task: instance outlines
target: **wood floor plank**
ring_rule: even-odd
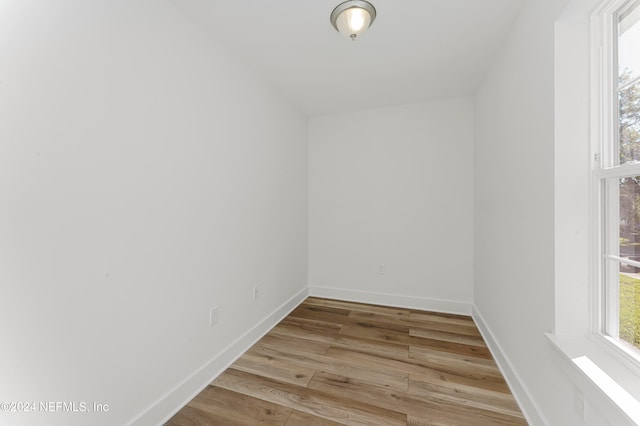
[[[446,424],[438,422],[438,423],[430,421],[426,419],[419,418],[412,416],[407,416],[407,426],[450,426]]]
[[[343,400],[356,401],[364,401],[383,408],[399,411],[413,417],[428,419],[441,419],[447,417],[455,420],[457,424],[461,424],[473,426],[498,425],[524,425],[522,418],[468,405],[465,400],[452,398],[438,393],[433,393],[422,395],[411,394],[407,392],[400,392],[380,387],[364,386],[357,379],[321,372],[316,374],[310,383],[308,388],[340,396]]]
[[[458,368],[451,370],[453,374],[430,368],[420,363],[414,363],[409,360],[401,360],[386,358],[376,355],[355,352],[333,347],[327,353],[327,357],[344,362],[344,360],[364,366],[371,371],[382,371],[390,369],[394,371],[406,373],[419,381],[430,383],[442,384],[446,383],[452,387],[458,386],[462,388],[466,387],[477,388],[478,392],[491,391],[506,393],[510,396],[509,388],[497,368],[484,372],[478,372],[472,367],[465,365],[463,369]]]
[[[285,426],[341,426],[344,424],[335,422],[315,416],[305,413],[294,410],[287,421]]]
[[[453,401],[466,405],[504,414],[518,418],[523,418],[516,401],[511,394],[480,388],[476,386],[467,385],[450,381],[442,378],[436,379],[432,377],[425,380],[423,376],[418,378],[410,374],[408,394],[427,396],[437,394],[443,397],[447,396]]]
[[[230,390],[290,408],[332,421],[353,425],[369,425],[382,424],[391,426],[406,424],[406,416],[395,411],[356,401],[348,401],[348,403],[333,395],[315,391],[311,389],[298,387],[242,372],[230,368],[217,378],[214,382],[214,386]]]
[[[329,343],[333,342],[340,332],[341,326],[333,323],[289,316],[284,319],[270,331],[270,334],[293,337],[301,339],[310,340],[319,343]]]
[[[293,353],[285,349],[277,350],[267,347],[263,347],[258,344],[246,354],[257,357],[261,357],[268,362],[275,360],[281,363],[288,363],[294,368],[298,368],[313,369],[317,371],[327,371],[336,374],[343,374],[358,378],[365,382],[376,384],[394,389],[405,390],[408,388],[408,373],[395,371],[390,369],[383,370],[383,369],[372,370],[370,366],[345,358],[341,359],[328,356],[321,356],[313,354],[307,354]]]
[[[291,426],[304,425],[330,426],[343,425],[459,425],[470,426],[527,424],[519,408],[472,318],[464,315],[444,314],[311,297],[301,304],[242,356],[207,388],[174,416],[168,425],[175,426],[274,424]]]
[[[442,371],[437,367],[433,368],[425,368],[413,371],[411,374],[414,378],[421,381],[434,383],[443,382],[447,382],[453,386],[459,385],[473,387],[480,391],[485,390],[510,394],[508,386],[505,380],[500,375],[478,372],[471,369],[453,369],[449,368],[448,371]]]
[[[429,366],[440,365],[464,369],[465,368],[473,369],[491,374],[501,376],[500,370],[492,357],[484,358],[469,356],[461,354],[444,351],[439,349],[419,346],[409,346],[409,358],[414,362],[419,362],[423,364],[428,363]]]
[[[356,324],[343,326],[340,331],[340,334],[359,338],[363,338],[381,341],[435,349],[451,353],[484,358],[491,358],[491,354],[487,347],[468,345],[460,343],[454,343],[435,339],[411,336],[408,327],[402,328],[396,325],[392,326],[384,323],[367,323],[364,322]]]
[[[383,326],[367,326],[359,324],[353,325],[346,325],[341,328],[340,334],[357,338],[361,338],[393,343],[409,345],[411,342],[408,333],[408,327],[403,331],[394,330]]]
[[[410,347],[432,349],[457,355],[462,355],[468,357],[481,358],[491,360],[492,356],[487,346],[479,346],[449,342],[437,339],[409,336],[408,340]]]
[[[346,335],[338,335],[329,347],[346,349],[354,353],[361,353],[380,356],[387,359],[405,360],[409,359],[409,345],[383,341],[361,338],[354,337]]]
[[[164,426],[203,426],[214,425],[223,421],[222,419],[215,419],[208,413],[195,408],[190,405],[184,407],[169,420]],[[238,419],[231,420],[236,422],[234,426],[238,425]]]
[[[432,322],[430,321],[443,322],[449,324],[453,324],[464,325],[468,326],[475,327],[475,323],[472,317],[464,315],[444,313],[432,312],[426,311],[410,310],[410,319],[415,320],[422,322]]]
[[[299,338],[288,335],[269,333],[262,338],[259,343],[263,346],[266,346],[279,349],[286,348],[289,350],[322,355],[328,351],[331,345],[328,343]],[[408,355],[408,345],[407,347],[407,357]]]
[[[359,303],[355,302],[342,301],[310,297],[304,302],[309,305],[326,306],[348,309],[356,312],[375,313],[394,318],[409,318],[411,310],[407,309],[390,307]]]
[[[303,304],[291,312],[290,316],[308,319],[321,320],[325,322],[331,322],[337,324],[343,324],[347,320],[351,311],[346,309],[327,306],[319,306]]]
[[[365,316],[359,316],[351,314],[343,324],[343,326],[353,326],[362,327],[370,329],[374,329],[385,330],[390,332],[399,333],[406,336],[410,328],[410,326],[400,321],[386,321],[385,319],[378,315],[376,319],[368,318]]]
[[[259,375],[284,382],[300,386],[307,386],[312,377],[315,372],[315,369],[294,365],[285,361],[280,361],[276,359],[268,359],[263,356],[253,354],[253,352],[249,352],[232,364],[232,367],[238,370]]]
[[[389,358],[376,354],[369,354],[332,346],[325,356],[337,363],[349,363],[354,364],[373,372],[382,371],[388,371],[390,370],[405,375],[421,373],[425,370],[424,366],[410,361],[409,359],[399,359]]]
[[[248,396],[229,390],[208,386],[185,407],[168,422],[166,426],[173,426],[246,425],[258,423],[268,425],[284,425],[293,410],[285,407]]]
[[[337,335],[340,331],[342,325],[333,322],[314,319],[310,319],[291,316],[288,316],[283,319],[279,325],[292,325],[311,332],[320,334]]]
[[[471,335],[431,329],[422,326],[420,327],[411,327],[409,331],[409,335],[415,337],[431,339],[444,341],[445,342],[458,343],[466,345],[477,346],[485,348],[487,347],[483,339],[480,335]]]
[[[427,316],[428,319],[414,319],[417,317],[395,316],[388,316],[375,313],[358,311],[352,311],[349,318],[367,321],[378,321],[401,325],[409,327],[415,327],[467,335],[476,336],[481,336],[477,328],[471,319],[463,321],[448,322],[444,319],[437,316]]]
[[[452,382],[474,386],[485,389],[508,393],[510,392],[507,384],[496,365],[488,364],[493,361],[460,356],[455,356],[449,353],[410,347],[410,362],[426,367],[424,370],[416,371],[412,371],[412,373],[425,377],[425,381],[434,376]]]
[[[467,426],[464,419],[451,418],[450,416],[443,415],[445,416],[438,415],[437,413],[434,413],[427,418],[412,416],[407,416],[407,426]]]

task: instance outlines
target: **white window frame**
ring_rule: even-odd
[[[593,156],[602,153],[603,114],[615,110],[602,108],[603,90],[602,72],[613,72],[612,68],[606,69],[603,64],[603,21],[605,13],[612,14],[622,2],[615,4],[610,0],[570,0],[555,19],[554,50],[554,221],[555,225],[554,236],[555,279],[554,294],[555,313],[553,331],[545,334],[551,347],[554,361],[575,387],[576,395],[584,398],[586,410],[578,410],[578,416],[592,424],[633,425],[640,425],[640,370],[613,342],[607,341],[600,328],[603,313],[599,283],[602,258],[598,249],[602,235],[601,216],[597,201],[599,184],[595,173],[610,173],[602,169],[602,158]],[[611,118],[607,124],[617,123]],[[580,361],[590,361],[590,366]],[[614,25],[610,19],[606,25]]]
[[[619,13],[634,5],[636,0],[612,0],[606,2],[592,15],[591,24],[591,144],[592,160],[590,200],[591,210],[590,225],[592,242],[590,280],[592,284],[592,307],[591,324],[594,340],[628,367],[640,374],[640,351],[634,350],[618,340],[619,310],[619,268],[604,268],[605,262],[618,262],[640,267],[640,263],[622,259],[619,255],[619,192],[618,178],[630,176],[640,176],[640,163],[635,163],[619,165],[618,133],[618,117],[617,30]],[[610,285],[613,281],[618,285]]]

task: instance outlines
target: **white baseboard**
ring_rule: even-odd
[[[327,287],[309,286],[309,296],[342,300],[355,302],[366,303],[421,310],[466,315],[471,315],[471,303],[429,298],[393,294],[381,293]]]
[[[237,339],[184,381],[160,399],[131,422],[130,426],[138,426],[161,425],[168,421],[171,417],[199,393],[243,354],[301,303],[308,297],[308,289],[304,288],[251,329]]]
[[[477,307],[473,306],[472,312],[472,316],[478,328],[497,364],[509,387],[520,407],[529,425],[547,425],[549,424],[525,385],[500,346]]]

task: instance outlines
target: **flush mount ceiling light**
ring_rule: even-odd
[[[372,4],[367,1],[357,0],[349,0],[340,4],[332,11],[330,19],[333,26],[342,34],[354,40],[361,34],[366,31],[376,18],[376,10]]]

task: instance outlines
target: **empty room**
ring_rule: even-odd
[[[0,425],[108,426],[115,425],[478,425],[621,426],[640,422],[640,0],[244,0],[0,0]]]

